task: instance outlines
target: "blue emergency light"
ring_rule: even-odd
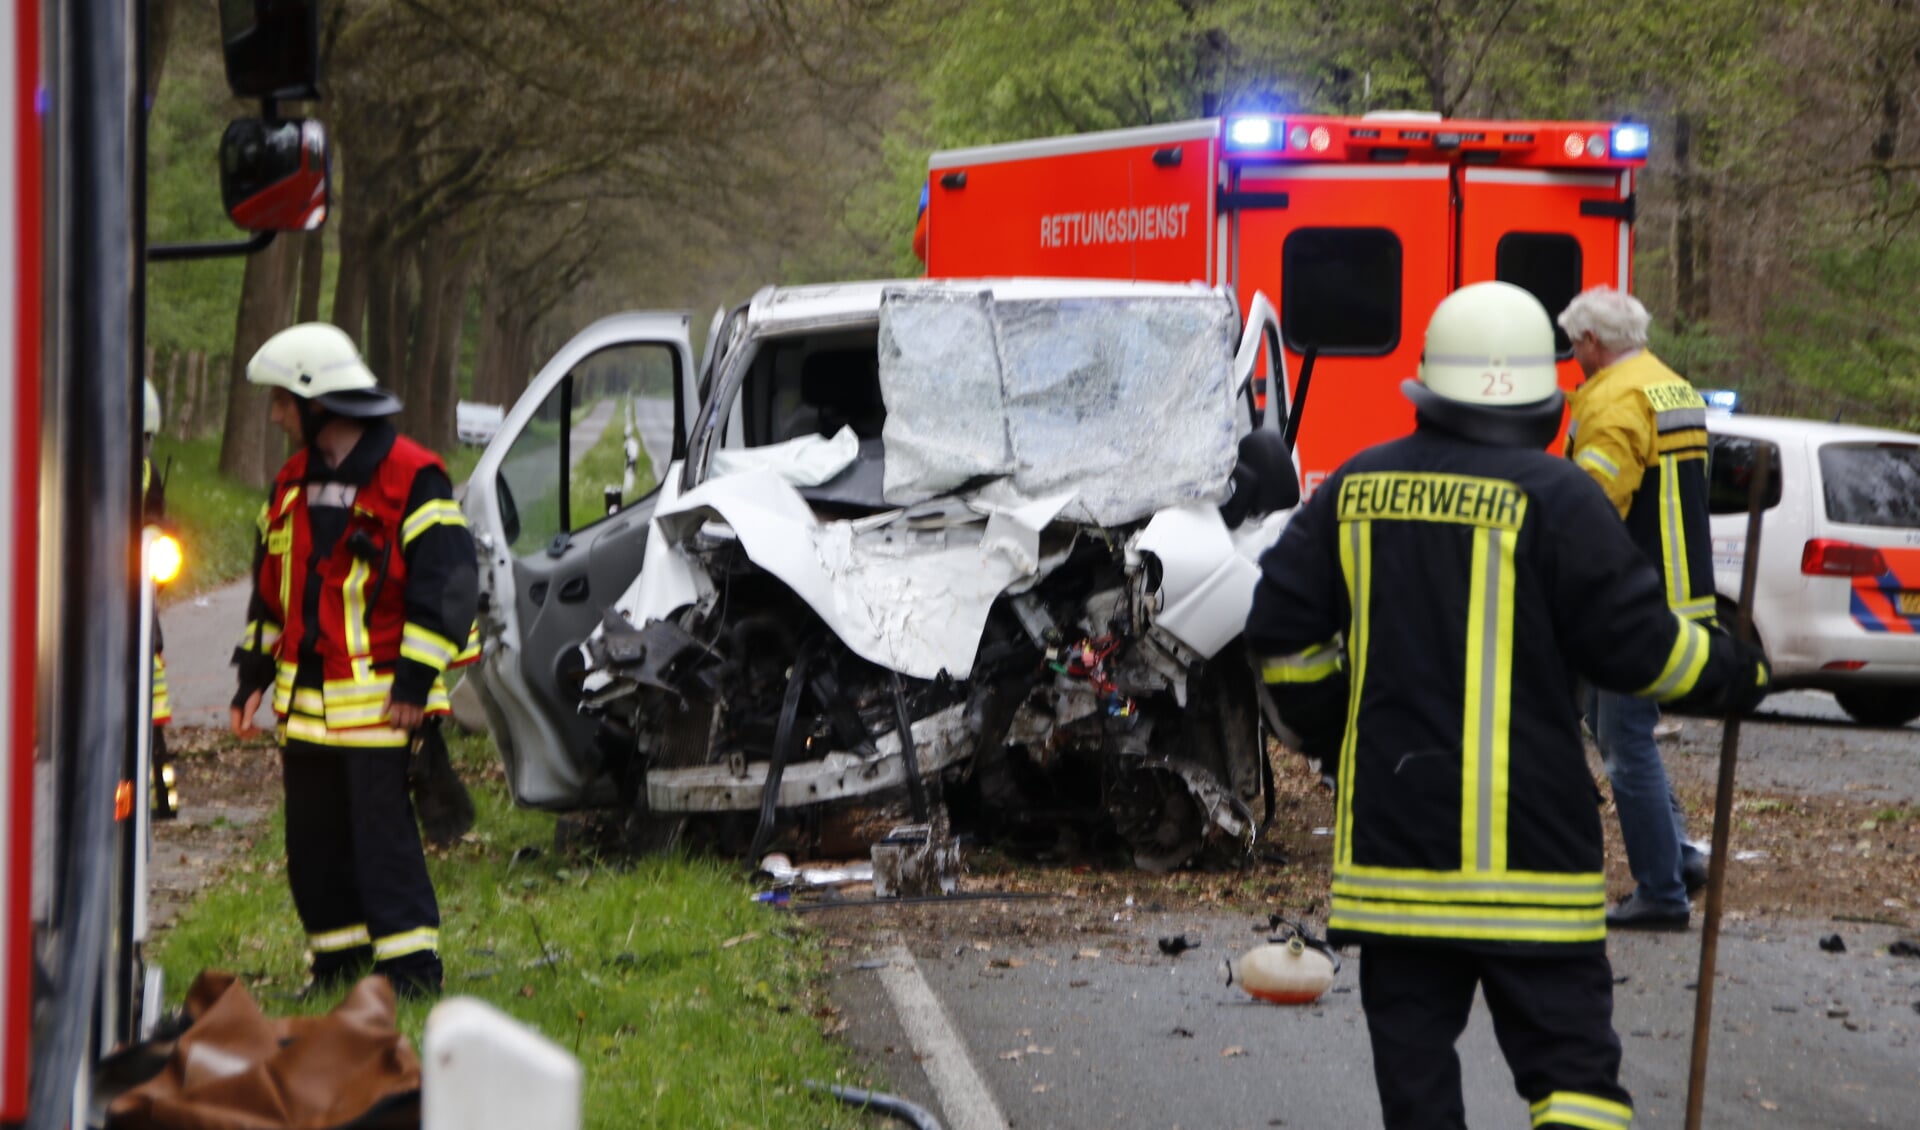
[[[1630,158],[1647,156],[1650,146],[1650,129],[1647,125],[1627,123],[1614,126],[1611,132],[1611,152],[1616,157]]]
[[[1236,117],[1229,120],[1227,132],[1228,146],[1235,148],[1257,149],[1272,147],[1281,132],[1281,123],[1266,117]]]
[[[1740,398],[1737,390],[1727,389],[1709,389],[1700,391],[1709,409],[1720,412],[1731,413],[1738,411]]]

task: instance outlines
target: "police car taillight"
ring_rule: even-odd
[[[1627,158],[1646,157],[1650,147],[1650,128],[1639,124],[1623,124],[1614,126],[1611,132],[1611,151],[1616,158]]]
[[[1874,577],[1886,572],[1888,567],[1882,554],[1875,548],[1835,539],[1816,538],[1805,542],[1800,572],[1810,576]]]

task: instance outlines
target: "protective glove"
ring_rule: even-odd
[[[409,787],[424,838],[430,843],[442,846],[455,842],[472,827],[475,821],[475,808],[470,795],[451,761],[438,718],[430,718],[415,732],[411,746],[407,775]]]
[[[1743,716],[1752,713],[1771,691],[1771,670],[1763,651],[1752,643],[1729,634],[1722,634],[1732,670],[1720,704],[1728,716]]]

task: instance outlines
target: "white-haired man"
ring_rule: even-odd
[[[1605,286],[1579,294],[1557,318],[1587,379],[1572,395],[1567,454],[1605,490],[1635,541],[1660,573],[1670,607],[1687,620],[1710,622],[1716,610],[1707,505],[1705,403],[1695,389],[1647,350],[1650,315],[1636,298]],[[1595,689],[1589,695],[1588,716],[1610,777],[1635,890],[1607,915],[1610,927],[1685,931],[1690,912],[1689,894],[1705,881],[1704,856],[1685,842],[1684,813],[1670,788],[1654,733],[1660,710],[1652,701]]]

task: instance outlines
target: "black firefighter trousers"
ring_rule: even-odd
[[[315,982],[328,985],[354,977],[372,958],[374,972],[386,975],[401,995],[437,994],[443,974],[437,951],[439,914],[407,786],[407,748],[342,748],[288,739],[283,748],[288,870],[293,900],[309,939]]]
[[[1617,1082],[1622,1049],[1612,1025],[1612,971],[1604,951],[1556,955],[1482,953],[1440,945],[1369,943],[1362,946],[1359,981],[1372,1046],[1376,1080],[1387,1130],[1465,1130],[1460,1064],[1454,1045],[1468,1022],[1476,985],[1484,991],[1498,1041],[1514,1075],[1516,1090],[1530,1103],[1533,1127],[1576,1127],[1582,1130],[1625,1130],[1632,1118],[1631,1097]]]

